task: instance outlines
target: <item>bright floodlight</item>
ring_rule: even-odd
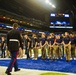
[[[46,0],[46,3],[49,3],[49,0]]]
[[[56,8],[55,5],[54,5],[48,0],[45,1],[45,2],[50,5],[54,8]]]
[[[49,3],[49,5],[52,5],[52,3]]]
[[[53,8],[56,8],[55,5],[52,5]]]

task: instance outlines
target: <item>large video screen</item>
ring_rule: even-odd
[[[52,27],[57,28],[73,28],[70,24],[70,15],[69,14],[57,13],[51,13],[50,16],[50,27],[54,28]]]

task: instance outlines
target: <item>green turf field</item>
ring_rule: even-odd
[[[44,73],[42,74],[39,75],[66,75],[68,74],[58,73]]]

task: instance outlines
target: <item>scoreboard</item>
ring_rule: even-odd
[[[65,13],[51,13],[50,16],[50,28],[74,28],[71,26],[70,19],[70,15]]]

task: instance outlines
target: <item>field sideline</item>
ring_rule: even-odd
[[[42,71],[42,70],[21,69],[21,71],[18,72],[14,72],[13,70],[12,75],[40,75],[44,73],[46,74],[46,73],[52,73],[51,71]],[[0,75],[6,75],[5,72],[6,71],[6,67],[2,67],[2,66],[0,66]],[[76,75],[76,74],[73,74],[73,73],[62,73],[62,72],[53,72],[53,73],[56,73],[56,75]],[[49,74],[47,74],[47,75],[49,75]],[[50,74],[53,75],[53,74]],[[59,73],[59,74],[58,73]],[[54,75],[55,75],[55,74]]]

